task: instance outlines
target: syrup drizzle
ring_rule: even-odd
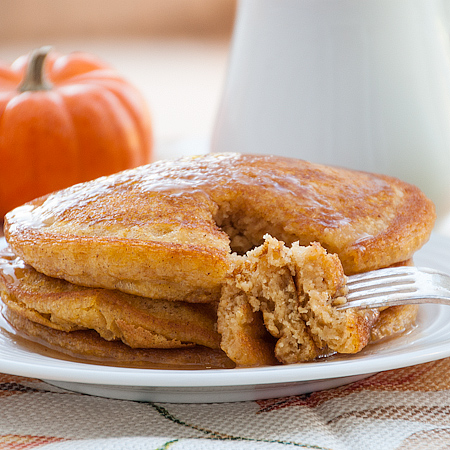
[[[270,156],[261,157],[255,162],[251,156],[230,153],[204,155],[200,157],[187,157],[172,161],[160,161],[144,166],[76,185],[50,195],[41,204],[27,205],[17,208],[8,214],[9,233],[14,234],[17,228],[24,226],[28,229],[44,229],[52,226],[57,221],[65,220],[68,211],[75,212],[88,209],[91,214],[93,204],[100,205],[107,204],[111,195],[132,191],[137,198],[151,194],[164,193],[165,198],[198,195],[213,201],[217,194],[239,191],[239,186],[244,187],[257,188],[262,195],[267,195],[271,198],[301,198],[303,210],[308,217],[326,227],[336,229],[351,226],[350,214],[354,214],[355,206],[351,204],[351,198],[355,199],[357,208],[359,200],[368,198],[379,199],[384,198],[388,207],[393,198],[391,187],[383,180],[361,173],[357,174],[361,179],[357,186],[358,191],[350,192],[352,186],[346,186],[346,193],[342,196],[347,200],[338,208],[330,202],[331,196],[326,191],[330,189],[334,192],[339,184],[341,173],[330,168],[328,172],[318,175],[318,181],[308,172],[316,169],[307,167],[301,175],[290,170],[288,162],[278,168]],[[103,215],[108,212],[105,208],[99,207]],[[366,239],[369,235],[361,235],[361,239]],[[72,213],[70,219],[74,218]]]
[[[14,254],[9,247],[4,248],[0,248],[0,276],[4,277],[6,282],[9,284],[17,285],[20,279],[24,277],[26,268],[25,262]]]

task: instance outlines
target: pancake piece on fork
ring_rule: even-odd
[[[241,366],[258,366],[278,363],[289,364],[309,361],[335,353],[348,354],[357,353],[369,343],[408,329],[414,324],[418,310],[418,305],[407,305],[397,308],[357,310],[349,309],[342,311],[335,309],[338,305],[346,302],[346,278],[339,258],[334,254],[328,254],[320,244],[314,243],[308,246],[301,246],[295,243],[289,248],[279,241],[267,235],[262,245],[250,251],[244,256],[235,256],[234,268],[225,281],[218,310],[218,329],[222,336],[221,347],[231,359]]]

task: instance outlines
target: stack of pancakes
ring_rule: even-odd
[[[369,342],[402,330],[413,324],[418,307],[409,306],[362,312],[351,310],[337,311],[334,305],[345,300],[345,276],[398,264],[410,264],[413,253],[427,241],[435,220],[434,205],[415,187],[390,177],[323,166],[286,158],[232,154],[213,154],[170,161],[161,161],[82,184],[39,198],[12,211],[5,218],[5,236],[9,247],[2,252],[0,263],[0,283],[4,316],[20,334],[71,355],[123,364],[144,362],[172,367],[222,367],[301,362],[334,352],[355,353]]]

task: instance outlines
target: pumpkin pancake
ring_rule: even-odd
[[[25,318],[49,328],[67,332],[90,329],[94,330],[104,339],[109,341],[120,340],[128,346],[134,348],[179,348],[199,345],[215,349],[219,347],[220,337],[216,330],[216,312],[213,304],[204,305],[162,300],[152,300],[112,290],[88,288],[75,285],[63,280],[49,277],[36,271],[7,249],[0,250],[0,291],[3,302],[10,310]]]
[[[173,161],[162,161],[71,187],[33,201],[6,214],[5,235],[15,254],[42,273],[84,286],[117,290],[154,299],[196,302],[214,302],[220,298],[221,288],[227,274],[232,268],[232,252],[244,253],[261,244],[266,232],[289,245],[297,241],[303,246],[317,241],[330,253],[337,254],[347,275],[385,267],[408,259],[427,241],[435,219],[434,206],[418,188],[391,177],[335,168],[282,157],[243,155],[229,153],[186,158]]]
[[[19,336],[43,346],[43,353],[48,355],[48,348],[57,351],[53,356],[64,359],[64,354],[79,362],[141,368],[166,369],[230,369],[236,366],[222,350],[199,346],[184,348],[162,349],[132,348],[119,341],[108,341],[102,338],[94,330],[80,330],[69,332],[57,330],[32,321],[17,311],[4,308],[2,314],[14,329],[14,333]]]

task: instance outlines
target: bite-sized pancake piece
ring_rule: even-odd
[[[15,253],[40,272],[86,286],[107,288],[147,297],[196,302],[216,301],[220,295],[220,287],[230,267],[232,250],[241,254],[262,243],[264,234],[269,233],[289,245],[297,241],[304,246],[316,241],[330,252],[338,254],[347,275],[388,266],[407,259],[428,240],[435,218],[434,206],[418,188],[394,178],[314,164],[299,160],[270,156],[230,154],[208,155],[158,162],[71,187],[31,202],[10,212],[5,218],[5,235]]]
[[[94,330],[84,330],[68,332],[53,329],[32,321],[15,311],[4,307],[3,314],[18,335],[45,347],[45,354],[48,355],[47,347],[58,352],[53,356],[58,357],[64,354],[77,359],[81,362],[87,362],[118,366],[169,369],[230,369],[236,366],[220,349],[213,349],[201,346],[185,348],[165,349],[133,349],[119,341],[108,341],[103,339]]]
[[[70,332],[76,330],[93,329],[105,340],[120,340],[129,346],[135,348],[175,348],[198,345],[214,348],[219,348],[220,337],[216,330],[216,315],[215,306],[211,304],[194,304],[162,300],[153,300],[112,290],[81,287],[60,279],[52,278],[38,272],[18,258],[8,249],[2,249],[0,253],[0,288],[1,298],[8,308],[37,323],[57,330]]]
[[[373,332],[379,318],[379,310],[337,310],[335,306],[345,301],[347,279],[338,257],[334,254],[328,254],[317,242],[305,247],[295,243],[289,248],[274,238],[267,236],[264,244],[242,256],[235,256],[235,266],[226,279],[218,309],[218,329],[222,336],[221,347],[229,357],[239,365],[248,366],[270,364],[274,358],[285,364],[312,360],[320,356],[335,352],[342,353],[357,353],[368,344],[373,333],[376,339],[399,331],[400,325],[407,328],[415,321],[415,315],[409,308],[389,314],[387,309],[383,314],[388,322]],[[268,339],[267,333],[277,339],[275,344]]]
[[[275,365],[280,363],[275,356],[275,349],[276,339],[271,336],[267,331],[264,325],[261,311],[254,311],[248,300],[248,296],[232,282],[224,285],[221,302],[219,302],[218,315],[218,329],[221,334],[221,347],[225,352],[229,358],[235,362],[240,366],[254,366]]]

